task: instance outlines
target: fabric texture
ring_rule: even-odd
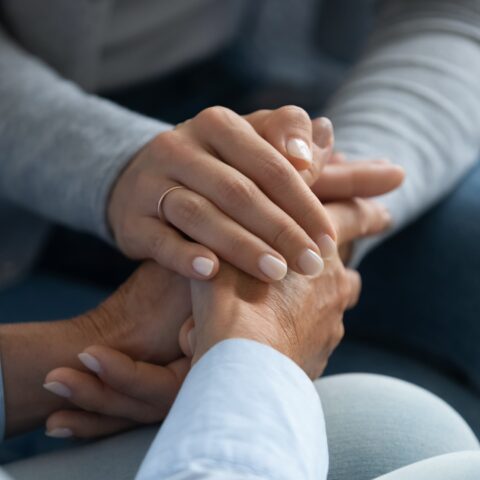
[[[469,480],[474,477],[456,475],[469,471],[478,473],[478,444],[471,431],[460,417],[442,401],[430,393],[404,382],[378,375],[351,374],[322,378],[314,383],[322,398],[331,460],[328,480],[373,479],[375,475],[384,473],[418,460],[419,464],[408,468],[428,471],[431,476],[426,476],[424,480],[437,480],[435,468],[437,460],[448,475],[446,479]],[[114,478],[120,480],[132,480],[157,431],[157,427],[147,427],[109,438],[40,456],[7,465],[6,470],[15,480],[63,480],[68,470],[70,480]],[[406,468],[404,477],[394,476],[395,480],[410,480],[417,477],[407,476],[410,470]],[[371,448],[375,456],[364,454],[367,445]],[[351,423],[351,435],[345,444],[345,436]],[[411,427],[414,420],[418,422],[414,432]],[[460,451],[471,450],[465,453],[452,453]],[[433,455],[432,460],[423,461]],[[434,436],[435,431],[442,433]],[[462,464],[456,463],[461,458]]]
[[[121,171],[136,152],[157,134],[170,128],[167,124],[134,114],[84,91],[78,86],[94,90],[101,61],[102,38],[108,36],[111,1],[49,0],[48,23],[38,11],[39,5],[31,0],[2,0],[3,19],[11,34],[0,33],[0,94],[4,100],[0,112],[0,194],[3,212],[10,213],[8,207],[27,209],[39,217],[109,238],[105,212],[110,189]],[[415,217],[448,191],[473,164],[479,149],[480,97],[477,79],[480,68],[479,27],[479,2],[474,0],[432,0],[426,1],[386,0],[366,55],[341,93],[333,100],[329,111],[336,126],[338,147],[352,157],[387,156],[407,168],[408,180],[401,191],[385,198],[398,228]],[[11,248],[0,266],[0,275],[4,283],[25,270],[43,240],[45,222],[32,223],[31,218],[16,210],[14,228],[9,233],[9,245],[16,245],[22,229],[32,229],[32,236],[17,249]],[[302,48],[313,58],[316,51],[306,40],[312,37],[297,32],[313,32],[317,20],[324,3],[319,1],[306,4],[308,8],[296,9],[293,3],[285,2],[281,12],[292,11],[292,15],[268,16],[290,22],[296,53]],[[358,261],[378,240],[360,243],[355,256]],[[264,63],[275,72],[282,62]],[[334,67],[327,60],[324,64],[325,76]],[[278,58],[268,49],[262,52],[264,57]],[[270,30],[272,36],[286,29]],[[275,8],[268,1],[265,8]]]
[[[318,397],[312,382],[294,362],[270,347],[249,340],[235,339],[221,342],[209,350],[190,371],[169,414],[163,424],[147,455],[137,476],[137,480],[158,479],[236,478],[241,479],[326,479],[328,467],[328,453],[323,414]]]

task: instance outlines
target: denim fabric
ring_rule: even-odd
[[[480,412],[478,405],[480,394],[480,168],[479,165],[452,194],[425,216],[371,253],[360,267],[364,284],[363,293],[358,307],[346,315],[347,340],[332,357],[328,372],[364,371],[394,375],[421,385],[442,397],[459,410],[476,432],[480,435]],[[363,349],[355,349],[359,342],[371,351],[366,355]]]
[[[383,376],[367,374],[346,374],[322,378],[316,384],[325,414],[330,456],[330,468],[328,480],[368,480],[425,459],[464,450],[477,450],[480,456],[479,444],[472,431],[458,414],[442,400],[423,389],[400,380]]]
[[[385,475],[375,480],[478,480],[480,473],[480,456],[479,452],[466,451],[454,453],[433,458],[411,465]]]
[[[478,467],[478,443],[471,431],[462,419],[442,401],[424,390],[397,380],[375,375],[342,375],[318,380],[315,384],[321,397],[329,440],[330,462],[329,480],[371,480],[376,476],[434,456],[437,461],[451,473],[466,471]],[[147,427],[88,444],[81,447],[64,450],[6,465],[6,470],[16,480],[64,480],[66,470],[70,480],[102,480],[109,478],[120,480],[132,479],[157,431],[157,427]],[[430,470],[431,476],[419,477],[423,480],[439,480],[433,464],[411,466],[417,471]],[[418,480],[415,476],[395,474],[392,480]],[[456,476],[452,474],[444,479],[474,480],[474,476]],[[451,457],[451,453],[469,450],[474,452]],[[460,465],[454,465],[457,457],[465,461]]]

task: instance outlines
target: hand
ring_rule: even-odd
[[[342,315],[344,308],[355,304],[361,284],[357,273],[345,270],[336,256],[329,261],[324,275],[311,279],[291,272],[283,282],[268,285],[252,278],[227,265],[222,265],[220,273],[211,283],[195,282],[192,288],[195,316],[195,329],[191,321],[187,321],[181,331],[179,342],[187,355],[195,355],[195,361],[217,341],[238,336],[264,342],[275,347],[292,358],[313,377],[318,376],[323,370],[330,353],[343,335]],[[91,437],[105,435],[141,423],[157,422],[163,419],[179,387],[189,362],[184,358],[165,367],[134,360],[120,352],[103,346],[94,346],[85,350],[81,357],[92,373],[87,373],[74,368],[57,368],[48,374],[45,381],[61,383],[70,391],[69,401],[81,410],[60,410],[50,416],[47,422],[47,432],[70,433],[78,437]],[[340,245],[358,236],[378,233],[388,225],[389,217],[383,208],[370,201],[356,200],[326,206],[338,232]],[[193,351],[187,339],[188,335],[192,340]]]
[[[290,357],[314,379],[323,372],[329,356],[343,336],[343,311],[356,304],[360,290],[360,276],[355,272],[344,268],[339,256],[335,254],[329,260],[323,274],[314,278],[305,278],[291,271],[282,282],[268,285],[252,279],[227,265],[223,265],[220,274],[210,283],[192,281],[193,330],[186,333],[193,340],[193,364],[216,343],[229,338],[247,338],[269,345]],[[377,234],[387,228],[390,222],[390,215],[381,205],[372,201],[356,199],[352,201],[329,204],[327,209],[336,227],[340,247],[361,236]]]
[[[335,232],[324,208],[294,167],[305,168],[312,164],[313,137],[311,120],[303,110],[289,106],[272,112],[260,112],[244,118],[225,108],[213,106],[171,131],[160,134],[137,155],[119,178],[112,192],[108,208],[108,217],[117,244],[127,256],[138,259],[152,258],[162,265],[187,277],[201,279],[214,277],[218,269],[218,256],[240,269],[265,282],[282,279],[289,267],[298,273],[315,274],[321,271],[323,264],[318,243],[325,236],[335,239]],[[316,161],[322,165],[330,154],[333,143],[331,123],[324,120],[315,127],[322,130],[323,146],[315,146]],[[157,215],[157,205],[161,195],[174,185],[187,187],[171,191],[161,204],[161,220]],[[185,239],[179,232],[189,237],[192,241]]]
[[[344,154],[334,153],[312,186],[312,191],[324,202],[348,199],[356,197],[365,198],[380,196],[394,190],[400,186],[404,179],[405,174],[402,167],[392,164],[388,159],[377,159],[349,162]],[[350,259],[353,246],[353,242],[343,244],[339,248],[340,257],[346,265]]]

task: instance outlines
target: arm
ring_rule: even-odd
[[[386,157],[403,166],[407,173],[405,184],[401,189],[380,199],[392,213],[396,230],[413,220],[449,191],[477,160],[480,148],[480,3],[474,0],[445,0],[425,1],[391,0],[382,2],[376,29],[365,56],[356,67],[350,79],[334,99],[328,112],[335,124],[337,149],[354,158]],[[354,261],[358,261],[364,254],[384,237],[358,242]]]
[[[107,197],[114,181],[133,155],[157,134],[170,128],[168,125],[143,117],[83,91],[72,83],[61,78],[45,64],[23,50],[10,39],[0,26],[0,149],[2,156],[0,163],[0,192],[3,197],[52,220],[108,238],[106,219]]]
[[[13,435],[38,426],[53,411],[68,407],[68,390],[55,382],[52,389],[50,380],[44,381],[47,373],[60,365],[67,365],[81,370],[83,366],[77,354],[94,343],[115,348],[137,358],[165,364],[181,358],[181,352],[178,342],[180,327],[190,315],[191,309],[188,281],[151,263],[145,263],[119,289],[97,308],[76,318],[62,321],[29,323],[25,324],[0,325],[0,349],[5,403],[6,435]],[[174,396],[179,386],[171,381]],[[45,382],[47,386],[48,392],[42,387]],[[125,421],[120,424],[125,429]]]
[[[0,345],[3,382],[4,410],[4,432],[7,436],[20,433],[40,424],[45,417],[53,411],[66,405],[65,400],[50,394],[41,387],[47,372],[63,362],[67,362],[70,366],[79,368],[81,364],[77,358],[78,349],[87,346],[94,339],[101,341],[94,329],[88,327],[87,322],[80,317],[73,320],[23,324],[0,325]]]

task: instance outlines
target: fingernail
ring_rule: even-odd
[[[62,383],[54,381],[55,382],[50,382],[43,385],[43,389],[44,388],[50,392],[61,397],[68,398],[70,398],[72,394],[71,390],[65,385]]]
[[[329,147],[333,144],[333,126],[331,121],[327,117],[323,117],[318,120],[322,127],[319,132],[316,136],[315,140],[317,144],[320,148],[325,149]]]
[[[195,340],[194,329],[192,329],[188,332],[187,336],[187,340],[190,348],[191,354],[193,356],[195,349]]]
[[[293,138],[288,141],[286,146],[288,154],[292,156],[306,161],[310,163],[312,162],[313,158],[312,152],[310,148],[306,142],[301,139]]]
[[[71,429],[67,428],[55,428],[55,429],[48,431],[45,432],[45,435],[49,437],[58,438],[68,438],[73,436],[73,433]]]
[[[302,253],[299,258],[297,264],[304,274],[309,275],[317,275],[322,272],[324,267],[324,263],[321,257],[317,253],[310,249],[305,249]]]
[[[322,258],[327,259],[334,257],[337,252],[337,248],[336,244],[332,238],[328,235],[323,235],[318,242],[318,246],[321,252]]]
[[[209,277],[214,269],[215,263],[211,259],[204,257],[195,257],[192,263],[193,269],[200,275],[205,277]]]
[[[288,268],[286,263],[275,257],[269,254],[265,254],[260,257],[259,262],[259,267],[262,272],[268,277],[276,281],[280,280],[284,278],[287,272]]]
[[[85,367],[90,370],[97,374],[101,372],[101,366],[98,360],[90,354],[85,352],[78,354],[79,361],[80,360]]]

